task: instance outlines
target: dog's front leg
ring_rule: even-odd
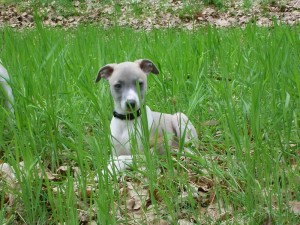
[[[112,161],[109,163],[108,167],[108,171],[112,174],[113,174],[115,170],[115,172],[120,172],[124,171],[124,170],[132,165],[133,157],[132,155],[119,155],[121,156],[114,157]]]
[[[121,155],[119,156],[113,157],[112,161],[109,162],[107,169],[109,173],[109,176],[111,176],[114,174],[116,174],[123,171],[132,165],[133,160],[133,156],[129,155]],[[94,177],[94,181],[97,182],[99,181],[99,176],[98,174]],[[103,175],[105,174],[105,170],[102,170],[101,173]]]

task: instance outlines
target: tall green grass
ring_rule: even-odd
[[[296,224],[299,218],[288,210],[288,201],[300,201],[299,153],[300,97],[300,53],[299,27],[277,26],[270,28],[260,28],[250,24],[244,28],[217,29],[209,26],[195,31],[173,30],[155,30],[148,32],[116,28],[107,30],[90,26],[67,30],[37,28],[32,30],[17,31],[4,28],[4,48],[0,57],[11,76],[11,83],[15,97],[15,117],[8,115],[1,107],[0,146],[0,159],[14,167],[18,181],[18,188],[8,190],[16,197],[13,209],[0,203],[0,224],[14,220],[27,224],[79,224],[77,209],[80,201],[87,207],[95,205],[98,224],[117,224],[118,207],[112,203],[123,204],[124,198],[118,191],[121,187],[116,177],[109,179],[106,168],[110,153],[109,127],[113,106],[108,85],[103,79],[97,86],[94,81],[99,68],[108,63],[147,58],[156,64],[161,72],[158,76],[150,75],[146,102],[153,110],[171,113],[181,111],[189,115],[197,130],[200,138],[199,147],[189,161],[183,161],[169,154],[162,156],[146,154],[145,171],[141,171],[138,166],[133,166],[133,171],[128,171],[129,176],[149,188],[152,203],[159,217],[163,218],[175,225],[184,211],[176,201],[178,197],[178,186],[186,188],[190,194],[187,173],[209,174],[214,183],[213,187],[217,199],[229,212],[232,207],[232,216],[225,218],[228,224],[260,224],[270,215],[277,224]],[[71,169],[66,172],[64,179],[55,182],[38,178],[38,168],[49,168],[54,174],[60,165],[78,166],[81,170],[81,176],[73,177]],[[204,221],[208,224],[214,223],[210,218],[206,218],[194,207],[189,207],[185,213],[199,224]],[[94,185],[93,176],[104,170],[96,190],[90,198],[85,191],[88,185]],[[215,119],[219,124],[205,127],[204,122]],[[164,214],[160,214],[159,205],[162,201],[166,207]],[[156,168],[163,168],[162,177],[157,177]],[[157,201],[154,195],[156,189],[163,200]],[[133,222],[129,216],[124,215],[125,223]],[[191,197],[189,201],[192,206],[198,203]],[[79,196],[73,184],[78,182]],[[25,164],[22,170],[19,165],[22,160]],[[0,194],[3,203],[4,189]]]

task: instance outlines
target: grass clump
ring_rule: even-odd
[[[299,46],[299,27],[275,26],[271,29],[249,25],[244,28],[219,29],[208,27],[193,31],[175,30],[155,30],[147,32],[116,28],[107,30],[88,26],[72,30],[46,29],[41,27],[20,32],[4,28],[5,47],[0,57],[10,74],[15,97],[15,118],[1,112],[2,121],[0,142],[1,162],[9,163],[15,172],[17,187],[6,182],[7,189],[0,189],[0,221],[7,223],[14,220],[18,223],[37,224],[61,223],[74,224],[96,221],[100,224],[146,224],[152,221],[164,221],[171,224],[187,221],[197,224],[207,224],[224,222],[238,224],[257,224],[269,218],[279,224],[297,224],[298,218],[290,208],[291,202],[299,202],[299,118],[300,110]],[[114,176],[110,180],[106,169],[110,153],[109,124],[112,112],[112,102],[107,84],[103,81],[97,87],[94,82],[99,67],[108,63],[139,59],[150,58],[161,70],[160,76],[149,76],[147,103],[154,111],[173,113],[181,111],[189,115],[200,136],[199,148],[190,147],[194,154],[170,151],[164,156],[147,153],[145,159],[138,163],[119,180]],[[98,184],[94,183],[93,176],[104,171]]]

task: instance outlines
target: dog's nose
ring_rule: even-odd
[[[126,103],[127,108],[130,109],[135,109],[136,105],[136,101],[134,100],[127,100]]]

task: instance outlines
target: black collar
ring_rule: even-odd
[[[113,116],[121,120],[133,120],[136,118],[134,117],[139,117],[141,114],[141,109],[138,109],[135,113],[131,113],[124,115],[125,114],[120,114],[115,111],[113,111]]]

